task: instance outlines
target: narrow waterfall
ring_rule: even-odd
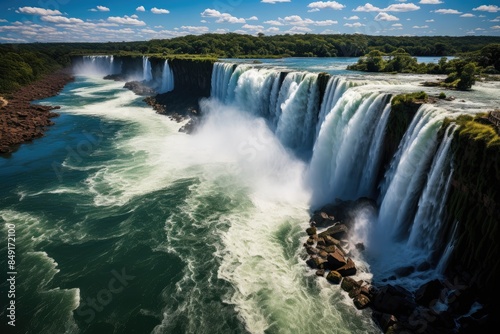
[[[148,82],[152,80],[153,79],[152,68],[151,63],[148,57],[144,56],[143,57],[143,81]]]
[[[166,59],[163,66],[161,84],[160,93],[165,93],[173,90],[174,88],[174,76],[173,72],[168,63],[168,59]]]

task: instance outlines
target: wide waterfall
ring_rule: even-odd
[[[115,74],[120,73],[122,69],[122,65],[120,61],[115,61],[115,57],[111,55],[101,55],[97,56],[83,56],[79,65],[74,67],[74,69],[77,74],[96,75],[103,75]]]
[[[372,270],[379,280],[386,278],[396,269],[404,265],[418,265],[443,251],[444,246],[440,244],[442,215],[452,171],[449,158],[451,137],[454,127],[450,127],[441,140],[438,133],[446,117],[453,117],[452,113],[431,105],[424,104],[418,110],[404,136],[394,157],[389,165],[382,166],[382,152],[391,109],[390,104],[392,96],[370,81],[354,81],[341,77],[331,76],[321,97],[317,73],[294,71],[281,72],[275,69],[244,64],[216,63],[212,75],[212,98],[257,117],[263,118],[280,143],[307,163],[303,176],[304,185],[311,190],[310,207],[314,209],[337,200],[354,200],[365,196],[378,202],[379,213],[366,228],[371,232],[366,234],[363,241],[367,247],[367,258],[375,258],[388,250],[398,255],[398,259],[383,255],[388,261],[375,260]],[[411,287],[416,282],[401,282]],[[428,272],[420,276],[435,275]]]

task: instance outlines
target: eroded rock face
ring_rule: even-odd
[[[61,91],[66,84],[74,79],[69,71],[60,71],[46,76],[38,81],[26,86],[11,94],[7,97],[3,97],[0,103],[0,154],[6,154],[14,152],[20,144],[32,141],[34,139],[42,137],[47,127],[55,124],[51,119],[59,115],[51,110],[60,108],[55,106],[37,105],[31,102],[56,95]]]

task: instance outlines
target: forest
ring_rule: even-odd
[[[351,35],[344,34],[334,35],[318,35],[314,34],[292,35],[287,34],[268,36],[261,34],[257,36],[230,33],[218,34],[191,35],[169,39],[129,42],[87,43],[43,43],[21,44],[0,44],[0,93],[5,94],[37,79],[44,74],[69,65],[71,55],[107,54],[122,55],[161,55],[167,57],[192,56],[201,56],[215,58],[316,57],[361,57],[369,54],[383,56],[389,54],[405,54],[409,57],[394,57],[399,61],[418,56],[459,56],[468,57],[468,62],[476,62],[478,66],[483,66],[480,53],[488,45],[495,44],[500,45],[500,37],[484,36],[453,37],[443,36],[422,37]],[[421,68],[419,73],[435,73],[430,70],[423,71]],[[498,64],[489,64],[491,66],[498,71]],[[413,63],[409,66],[404,65],[404,70],[413,67]],[[496,57],[497,63],[499,58],[497,52]],[[397,68],[390,71],[398,72]]]

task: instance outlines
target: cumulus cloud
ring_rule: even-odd
[[[420,7],[412,3],[410,3],[392,4],[385,8],[380,8],[373,5],[369,3],[364,4],[366,5],[360,6],[359,6],[352,11],[359,12],[402,12],[415,11],[420,9]]]
[[[140,6],[136,8],[136,11],[145,12],[145,7],[144,6]]]
[[[492,12],[492,13],[500,11],[500,7],[495,5],[482,5],[480,6],[472,9],[475,11],[481,11]]]
[[[182,26],[181,29],[182,29],[189,32],[189,33],[196,34],[203,34],[209,32],[209,28],[205,26]]]
[[[444,14],[461,14],[463,13],[459,11],[454,9],[439,9],[434,11],[435,13]]]
[[[84,21],[80,19],[76,18],[66,18],[68,17],[49,15],[51,16],[42,16],[41,19],[43,21],[53,23],[83,23]]]
[[[398,19],[397,17],[384,12],[380,12],[375,18],[375,21],[399,21],[399,17]]]
[[[143,26],[147,24],[143,21],[138,20],[138,19],[127,16],[123,16],[125,17],[108,17],[107,21],[113,23],[121,24],[126,25]]]
[[[425,26],[413,26],[414,29],[425,29],[430,27],[427,25],[423,25]]]
[[[366,25],[359,22],[357,22],[352,24],[350,23],[343,24],[345,25],[343,26],[350,27],[352,28],[352,27],[356,28],[361,27]]]
[[[248,21],[253,20],[258,20],[258,17],[254,16],[252,16],[248,18],[245,20],[250,20]]]
[[[17,11],[24,14],[37,15],[43,16],[56,15],[62,15],[62,14],[59,10],[55,10],[45,9],[37,7],[20,7]]]
[[[344,17],[345,20],[359,20],[359,17],[357,16],[352,16],[348,17]]]
[[[156,8],[157,7],[153,7],[151,10],[152,13],[155,14],[169,14],[170,12],[169,10]]]
[[[365,5],[361,6],[359,6],[352,11],[359,12],[369,12],[378,11],[382,11],[382,9],[372,5],[373,4],[367,3]]]
[[[468,18],[475,17],[475,15],[470,13],[466,13],[462,15],[459,16],[461,17]]]
[[[242,26],[242,29],[244,29],[252,31],[263,31],[264,29],[264,27],[260,25],[254,25],[246,24]]]
[[[316,2],[309,3],[307,7],[317,11],[318,10],[324,9],[341,10],[346,6],[335,1],[318,1]]]
[[[96,7],[98,11],[107,12],[111,10],[107,7],[98,5],[97,7]]]
[[[243,18],[239,18],[235,17],[230,14],[226,13],[222,13],[214,9],[206,8],[201,14],[202,17],[211,18],[217,18],[216,23],[246,23],[246,20]]]
[[[304,19],[297,15],[291,15],[293,16],[288,16],[284,18],[278,18],[278,22],[283,23],[281,24],[274,24],[277,25],[283,25],[304,26],[312,25],[321,26],[326,26],[336,24],[339,22],[337,21],[331,20],[317,21],[307,18]],[[266,23],[270,22],[272,21],[268,21]]]
[[[442,4],[443,2],[439,0],[422,0],[418,3],[423,4]]]
[[[261,3],[265,3],[272,4],[280,3],[291,2],[291,0],[261,0]]]

